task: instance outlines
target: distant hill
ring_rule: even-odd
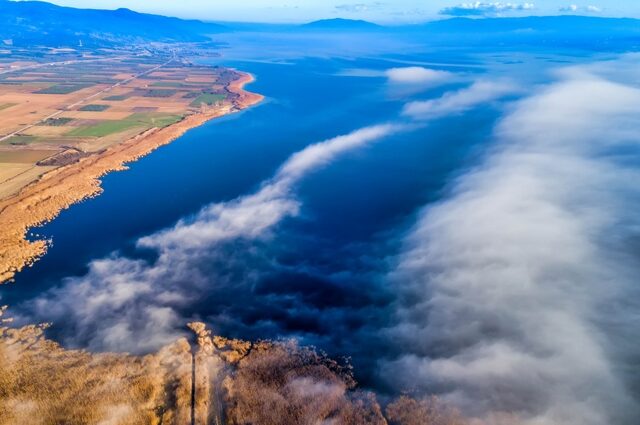
[[[24,45],[41,44],[54,46],[77,45],[81,38],[84,44],[126,43],[134,39],[158,41],[203,41],[208,39],[205,35],[220,32],[226,29],[221,25],[192,20],[186,20],[155,15],[139,13],[126,9],[110,10],[80,9],[60,6],[38,1],[18,1],[0,0],[0,40],[12,40],[15,45]]]
[[[612,18],[564,15],[566,16],[538,16],[511,18],[487,18],[483,19],[455,18],[429,22],[424,24],[400,27],[392,29],[403,33],[410,33],[417,37],[424,37],[435,43],[443,45],[459,45],[463,39],[465,45],[482,46],[504,46],[557,47],[604,51],[627,51],[640,48],[640,20],[627,18]]]
[[[296,30],[322,32],[369,32],[403,34],[444,46],[456,47],[460,45],[487,47],[492,46],[527,46],[532,48],[541,47],[557,47],[604,51],[625,51],[640,49],[640,20],[628,18],[614,18],[583,16],[562,15],[560,16],[543,16],[487,18],[478,19],[462,17],[432,21],[415,25],[381,26],[370,22],[344,19],[332,19],[316,21],[296,28]]]
[[[376,24],[362,20],[354,20],[337,18],[335,19],[327,19],[315,21],[302,25],[302,28],[306,29],[321,30],[335,30],[360,31],[381,29],[382,27]]]

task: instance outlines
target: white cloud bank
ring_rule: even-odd
[[[400,130],[400,125],[387,124],[364,128],[347,135],[341,136],[309,146],[303,150],[292,155],[282,166],[272,180],[265,183],[257,193],[226,203],[212,205],[202,210],[195,218],[180,221],[175,227],[140,239],[139,246],[154,249],[174,255],[177,250],[206,249],[221,241],[238,238],[255,238],[280,221],[283,217],[295,215],[299,207],[291,191],[294,185],[307,174],[327,164],[344,152],[356,149]]]
[[[505,422],[535,425],[574,425],[633,424],[640,415],[639,406],[629,387],[640,382],[637,359],[640,348],[640,289],[636,282],[640,272],[637,244],[640,234],[640,169],[640,89],[588,73],[589,69],[572,68],[562,74],[565,79],[520,102],[495,130],[499,145],[485,163],[460,178],[449,198],[424,210],[408,238],[395,272],[389,277],[398,290],[397,325],[388,330],[389,339],[405,350],[396,360],[380,363],[384,374],[399,387],[436,391],[473,414],[490,420],[492,412],[515,412],[519,418]],[[408,110],[421,113],[437,110],[459,110],[466,96],[459,96]],[[487,100],[492,89],[475,89],[471,98]]]
[[[463,113],[481,104],[497,100],[506,96],[515,94],[521,90],[511,81],[503,80],[494,81],[488,80],[479,80],[468,87],[454,92],[445,93],[442,97],[425,101],[417,101],[408,103],[403,110],[403,114],[412,118],[420,120],[434,119],[449,115]]]
[[[498,16],[502,14],[513,12],[529,11],[535,9],[535,5],[532,3],[523,3],[483,2],[478,1],[472,2],[462,3],[456,6],[448,7],[441,10],[439,14],[453,16]]]
[[[402,84],[437,85],[449,82],[456,78],[455,74],[445,71],[435,70],[417,66],[413,67],[392,68],[386,71],[385,73],[391,83]]]
[[[560,12],[571,13],[585,12],[588,13],[595,13],[595,14],[604,12],[602,8],[594,5],[581,6],[574,4],[562,7],[559,10]]]
[[[372,2],[370,3],[359,3],[341,4],[334,7],[337,11],[341,12],[352,13],[362,13],[374,11],[382,9],[385,5],[385,3],[379,2]]]
[[[387,86],[389,95],[394,98],[400,99],[404,99],[421,92],[440,86],[453,83],[464,80],[468,78],[464,74],[428,68],[421,66],[408,66],[404,67],[396,67],[385,70],[355,68],[343,70],[336,75],[347,77],[370,78],[387,78]]]

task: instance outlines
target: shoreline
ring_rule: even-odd
[[[158,148],[174,141],[191,129],[198,127],[211,120],[244,110],[261,102],[265,98],[258,94],[246,91],[244,86],[256,80],[251,74],[235,70],[241,77],[228,84],[227,90],[238,95],[238,98],[216,109],[188,115],[181,122],[159,129],[151,129],[101,152],[84,158],[75,163],[57,168],[46,173],[36,181],[24,187],[15,195],[0,201],[0,280],[0,284],[11,282],[17,273],[33,264],[47,252],[50,242],[46,240],[28,241],[26,237],[29,229],[45,224],[56,218],[62,211],[84,200],[98,196],[102,193],[101,178],[109,173],[128,169],[127,165],[151,153]]]

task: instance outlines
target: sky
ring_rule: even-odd
[[[637,0],[589,0],[585,2],[574,0],[546,0],[508,1],[494,2],[490,1],[420,0],[384,0],[378,1],[356,0],[247,0],[237,2],[214,0],[183,0],[179,2],[159,2],[155,0],[53,0],[52,3],[83,8],[105,8],[110,9],[124,7],[139,11],[189,18],[208,20],[254,22],[300,22],[328,18],[336,18],[363,19],[381,23],[415,23],[450,16],[515,16],[561,14],[565,13],[601,16],[617,16],[640,17],[640,7]]]

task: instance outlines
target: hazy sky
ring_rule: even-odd
[[[464,16],[479,16],[486,15],[512,16],[567,13],[603,16],[627,16],[640,17],[640,6],[637,0],[590,0],[583,2],[572,0],[534,0],[521,1],[481,2],[465,0],[379,0],[242,0],[238,1],[220,0],[193,0],[171,1],[143,0],[53,0],[52,3],[87,8],[109,8],[126,7],[134,10],[207,20],[249,21],[256,22],[297,22],[323,18],[332,18],[339,17],[370,20],[380,22],[418,22],[445,16],[445,10],[449,15]]]

